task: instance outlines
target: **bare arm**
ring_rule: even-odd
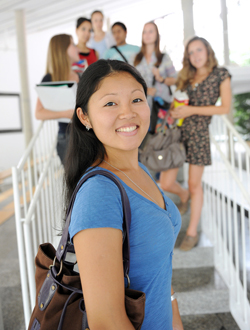
[[[177,79],[173,77],[168,77],[164,79],[164,84],[165,84],[169,86],[170,86],[175,84]]]
[[[177,299],[176,299],[172,301],[172,305],[173,319],[173,330],[182,330],[184,329],[183,326],[180,315],[178,305]],[[172,287],[171,288],[171,295],[174,294],[174,291]]]
[[[215,114],[220,115],[229,113],[230,109],[232,96],[230,82],[230,78],[226,78],[220,85],[221,106],[181,106],[176,108],[172,111],[171,112],[172,117],[175,118],[183,118],[188,117],[194,115],[208,116],[217,115]]]
[[[127,316],[125,309],[125,296],[123,272],[122,253],[122,231],[112,228],[96,228],[94,229],[87,229],[79,232],[73,239],[79,268],[87,313],[89,326],[91,330],[118,330],[135,330]]]
[[[174,85],[176,82],[176,78],[172,77],[166,77],[165,79],[161,76],[158,68],[154,67],[153,66],[152,71],[155,77],[156,81],[161,82],[159,83],[163,83],[169,86]]]
[[[39,98],[38,97],[35,111],[35,115],[36,119],[41,120],[57,119],[62,118],[67,118],[71,119],[73,115],[74,110],[59,111],[55,111],[49,110],[44,108]]]
[[[95,53],[98,61],[99,58],[99,54],[95,49]]]

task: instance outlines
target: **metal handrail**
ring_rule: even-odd
[[[28,328],[31,312],[34,307],[36,299],[35,294],[36,289],[35,282],[35,268],[34,261],[38,248],[39,244],[46,242],[52,242],[55,236],[55,224],[58,213],[57,206],[61,211],[62,207],[62,186],[62,166],[56,152],[57,136],[57,121],[50,120],[48,121],[42,121],[20,160],[17,166],[12,168],[12,173],[15,215],[19,261],[24,314],[26,328]]]

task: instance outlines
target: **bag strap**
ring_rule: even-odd
[[[129,232],[131,221],[131,212],[129,200],[126,192],[123,186],[119,180],[111,173],[107,171],[103,170],[96,170],[86,174],[79,182],[74,191],[71,198],[67,212],[66,221],[62,236],[57,249],[56,253],[56,257],[60,263],[64,261],[68,250],[73,250],[68,248],[73,245],[70,243],[69,230],[69,226],[74,203],[78,192],[81,187],[85,181],[92,177],[96,175],[102,175],[112,180],[117,186],[120,191],[121,195],[123,210],[123,260],[124,274],[125,278],[129,273],[130,265],[130,253]]]
[[[167,85],[167,86],[169,90],[169,95],[172,96],[173,94],[171,89],[170,86]],[[156,81],[155,76],[153,76],[153,80],[152,85],[154,88]],[[161,65],[163,58],[165,54],[164,53],[160,62],[156,67],[159,68],[160,64]]]
[[[118,48],[118,47],[114,45],[115,46],[110,47],[113,48],[119,53],[126,63],[128,63],[127,59],[125,57],[122,53]]]

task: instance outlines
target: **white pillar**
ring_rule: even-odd
[[[223,33],[224,51],[224,63],[225,65],[229,65],[230,63],[229,49],[228,32],[227,14],[227,11],[226,0],[221,0],[221,17],[223,24]]]
[[[107,31],[110,31],[111,30],[110,17],[107,17],[106,20],[107,27]]]
[[[23,129],[25,140],[25,144],[27,148],[27,146],[32,137],[32,127],[31,118],[29,88],[28,79],[27,58],[25,24],[25,16],[23,10],[16,10],[15,13],[16,30],[17,40],[18,51],[19,67],[20,78],[21,92],[21,103],[22,119]]]
[[[193,0],[182,0],[183,19],[184,27],[184,44],[191,38],[195,35],[194,27],[193,12]]]

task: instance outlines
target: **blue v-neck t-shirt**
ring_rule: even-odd
[[[131,210],[130,245],[130,274],[131,288],[145,292],[146,296],[145,315],[144,321],[141,329],[146,330],[151,329],[172,330],[172,315],[171,292],[172,266],[172,258],[174,245],[181,226],[181,216],[175,204],[161,191],[165,202],[166,210],[165,210],[136,192],[117,177],[124,187],[129,199]],[[101,175],[97,175],[88,179],[82,186],[77,194],[73,208],[69,230],[71,240],[80,231],[85,229],[111,227],[122,231],[123,216],[121,196],[118,188],[113,181],[108,178]],[[150,175],[146,167],[141,164],[139,165]]]

